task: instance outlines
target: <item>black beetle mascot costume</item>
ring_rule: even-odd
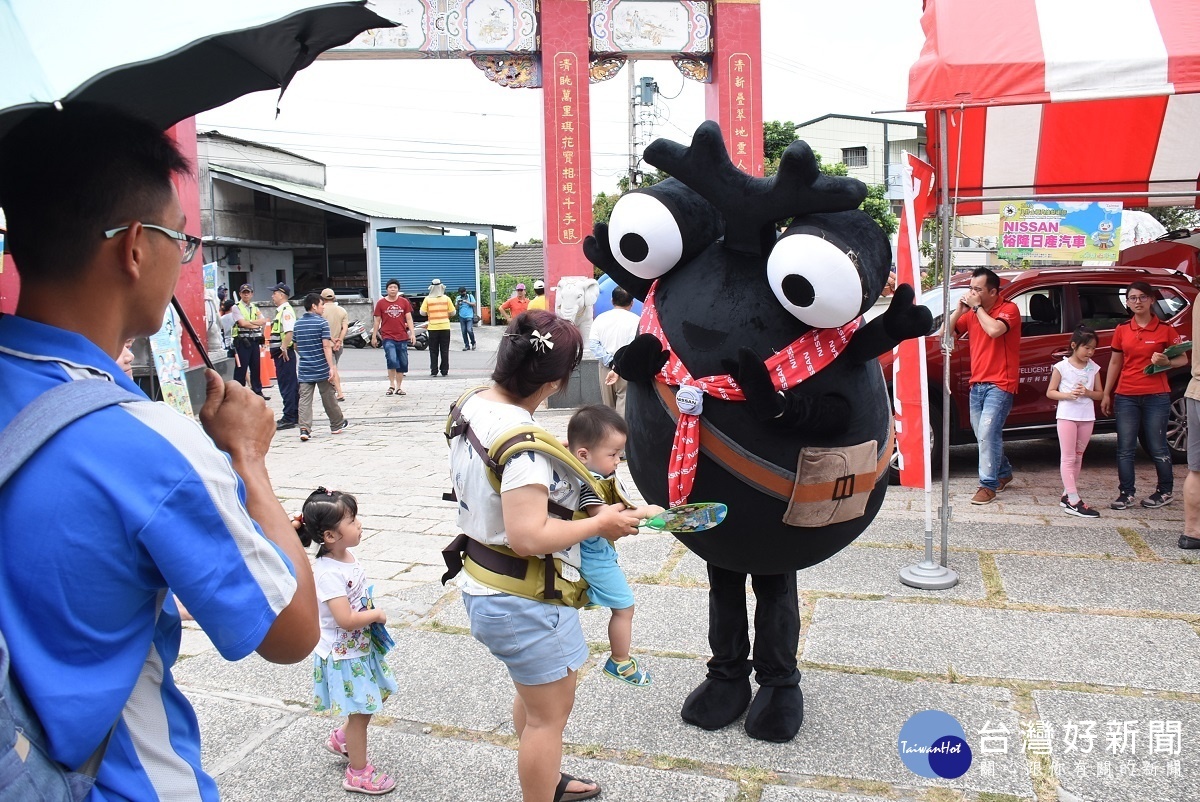
[[[749,708],[744,727],[752,738],[781,742],[795,737],[804,717],[797,658],[799,619],[796,571],[821,562],[845,547],[868,526],[883,502],[893,441],[891,411],[877,357],[905,339],[926,335],[932,325],[929,310],[913,304],[913,288],[900,286],[883,315],[866,324],[861,317],[879,296],[889,274],[890,246],[880,226],[858,207],[868,192],[859,180],[821,175],[807,143],[789,145],[773,178],[752,178],[731,163],[716,123],[706,122],[695,133],[691,147],[660,139],[646,148],[644,159],[673,177],[620,198],[607,225],[598,224],[583,246],[589,259],[645,304],[638,337],[615,356],[614,368],[627,382],[628,463],[636,484],[650,501],[664,506],[717,500],[729,506],[723,526],[677,537],[707,562],[710,590],[708,674],[682,706],[683,719],[705,729],[725,728]],[[750,574],[757,603],[752,663],[745,594],[746,575]],[[760,689],[751,704],[751,666]],[[789,219],[792,223],[779,235],[776,224]]]

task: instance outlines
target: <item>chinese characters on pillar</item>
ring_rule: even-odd
[[[753,106],[755,94],[753,90],[756,79],[753,59],[747,53],[733,53],[728,57],[727,68],[724,72],[724,80],[728,82],[726,89],[728,98],[726,130],[729,131],[730,155],[734,165],[744,172],[754,174],[759,160],[759,146],[753,124],[756,117]]]
[[[557,137],[547,137],[548,143],[554,143],[554,148],[548,148],[557,180],[550,185],[557,188],[550,200],[555,214],[555,230],[553,234],[559,244],[579,244],[585,233],[581,224],[581,204],[589,202],[582,192],[586,184],[582,171],[587,169],[585,160],[581,158],[582,132],[588,121],[580,119],[580,91],[587,92],[587,77],[581,74],[579,59],[572,53],[557,53],[553,59],[552,73],[544,91],[555,93],[553,120]]]

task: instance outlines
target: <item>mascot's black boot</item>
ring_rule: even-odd
[[[799,628],[798,598],[795,572],[777,575],[755,575],[751,577],[756,600],[754,657],[753,667],[761,687],[745,723],[747,734],[759,739],[778,742],[791,740],[798,731],[803,717],[803,704],[796,658]],[[708,730],[720,729],[736,721],[750,704],[749,661],[750,648],[745,591],[746,574],[727,570],[708,564],[710,582],[709,639],[713,655],[708,664],[708,675],[704,682],[690,694],[682,709],[682,717],[687,722]]]
[[[744,724],[747,734],[756,739],[774,742],[787,742],[797,734],[803,719],[803,697],[799,685],[800,676],[797,666],[796,654],[798,649],[799,617],[796,573],[776,575],[752,575],[752,584],[756,598],[754,660],[755,675],[760,688],[749,710]]]
[[[751,705],[745,721],[745,727],[747,734],[756,739],[774,742],[787,742],[796,736],[803,720],[803,694],[797,684],[780,687],[761,687]]]
[[[737,720],[751,702],[751,685],[748,677],[738,680],[724,680],[708,677],[686,699],[681,712],[684,721],[707,730],[715,730],[723,728]]]
[[[752,693],[749,678],[751,667],[749,660],[750,648],[745,589],[746,574],[733,572],[707,564],[710,584],[709,599],[709,642],[713,656],[708,662],[708,676],[687,698],[681,712],[684,721],[707,730],[721,729],[739,719],[750,704]]]

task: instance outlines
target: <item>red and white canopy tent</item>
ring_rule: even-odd
[[[924,0],[922,24],[927,40],[909,74],[908,111],[925,111],[942,225],[943,264],[950,264],[951,215],[995,212],[1003,200],[1123,200],[1128,205],[1195,205],[1200,194],[1200,8],[1195,0],[1007,0],[1001,4],[976,0]],[[948,511],[949,416],[944,416],[942,506]],[[945,568],[949,515],[942,514],[942,564]],[[949,319],[949,274],[946,270],[945,319]],[[942,394],[949,395],[948,358]]]
[[[927,111],[931,153],[942,159],[940,118],[946,120],[946,163],[936,179],[957,201],[960,215],[995,211],[985,198],[1042,196],[1060,198],[1067,194],[1102,193],[1104,198],[1129,199],[1135,205],[1193,205],[1200,173],[1200,8],[1194,0],[1009,0],[1001,4],[974,0],[925,0],[922,24],[927,38],[920,57],[910,70],[908,111]]]

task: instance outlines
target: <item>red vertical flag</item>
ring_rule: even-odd
[[[921,337],[904,341],[894,350],[893,385],[897,448],[900,456],[900,482],[902,486],[930,489],[928,390],[925,339]],[[897,258],[897,284],[910,284],[920,292],[918,233],[925,218],[934,213],[935,203],[932,166],[911,154],[906,154],[907,162],[903,174],[904,203],[899,224]]]

